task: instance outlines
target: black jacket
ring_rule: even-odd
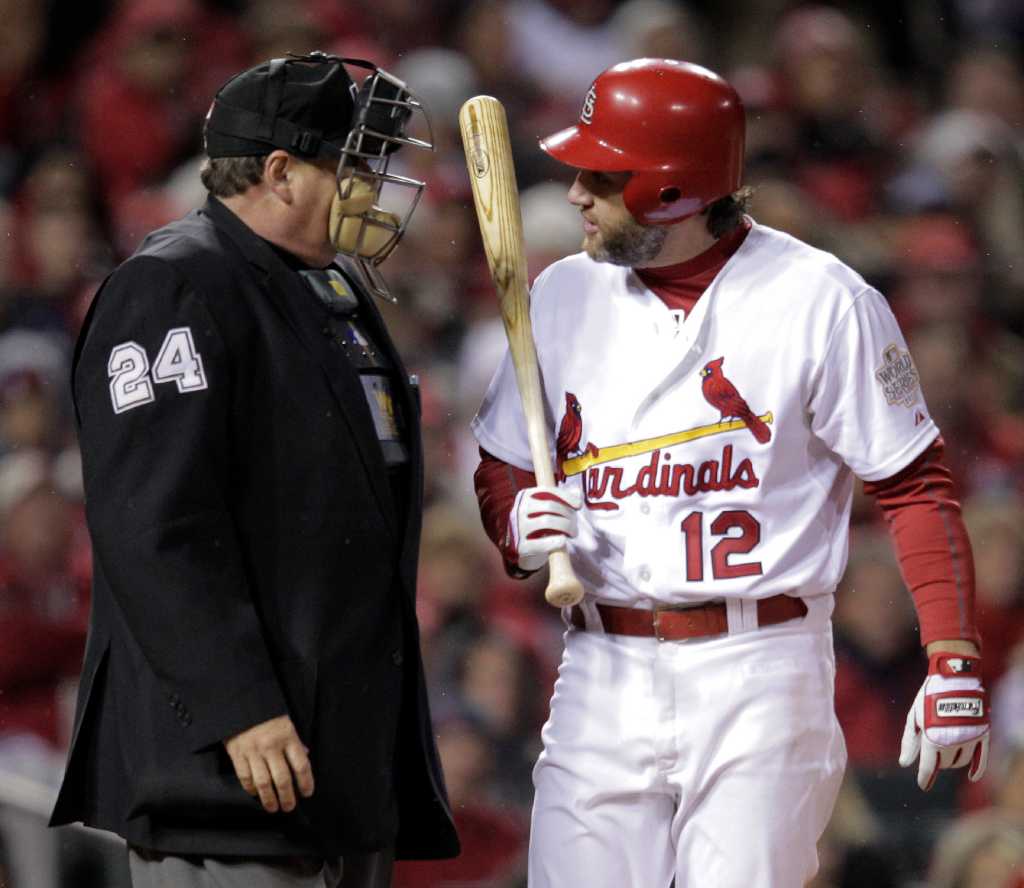
[[[204,208],[153,233],[102,286],[77,343],[73,379],[94,560],[93,610],[68,767],[52,822],[78,821],[117,832],[138,845],[167,852],[230,855],[340,854],[396,844],[397,857],[448,857],[459,851],[430,727],[414,607],[421,506],[422,460],[413,392],[402,370],[396,397],[409,427],[411,461],[403,527],[361,383],[345,357],[325,336],[326,312],[295,270],[222,204],[212,198]],[[241,789],[221,740],[286,711],[309,749],[317,790],[291,814],[268,814]],[[361,293],[362,314],[395,367],[402,367],[374,305]]]

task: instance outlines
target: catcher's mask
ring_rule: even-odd
[[[355,259],[370,290],[379,296],[392,299],[378,269],[402,237],[426,183],[389,172],[390,156],[404,145],[433,151],[429,120],[421,104],[402,81],[368,61],[318,53],[270,60],[231,78],[217,93],[205,120],[204,141],[208,157],[259,155],[278,147],[307,160],[327,158],[337,161],[337,188],[330,212],[329,237],[338,251]],[[414,114],[421,114],[427,140],[410,136],[407,132]],[[358,89],[345,65],[369,71]],[[401,187],[388,190],[389,207],[379,205],[384,183]]]

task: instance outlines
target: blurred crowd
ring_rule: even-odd
[[[399,303],[383,309],[410,370],[422,378],[428,490],[418,603],[440,750],[465,851],[457,861],[400,865],[395,888],[523,885],[532,767],[560,652],[562,623],[542,599],[542,578],[513,584],[480,528],[471,487],[477,452],[467,428],[505,343],[477,231],[455,117],[464,99],[485,92],[505,102],[513,136],[531,275],[580,247],[580,220],[565,200],[568,176],[536,148],[536,139],[572,122],[592,77],[614,62],[646,55],[703,63],[733,80],[748,112],[747,183],[754,187],[753,217],[839,255],[887,295],[907,335],[931,411],[942,430],[975,550],[986,684],[993,693],[994,737],[988,776],[977,786],[948,771],[927,796],[895,765],[903,721],[925,671],[913,610],[878,511],[863,496],[856,502],[849,568],[836,597],[837,707],[850,749],[850,773],[821,849],[822,869],[813,888],[1007,888],[1024,885],[1024,244],[1024,11],[1019,0],[850,0],[830,6],[772,0],[320,0],[0,0],[0,576],[0,859],[12,888],[118,885],[117,872],[13,803],[10,787],[22,778],[46,789],[57,781],[69,737],[67,700],[78,671],[87,623],[90,558],[67,378],[76,333],[100,281],[153,228],[187,212],[205,199],[198,175],[202,120],[214,91],[229,75],[266,58],[318,49],[371,59],[406,80],[430,112],[435,153],[396,162],[429,186],[405,239],[383,269]]]

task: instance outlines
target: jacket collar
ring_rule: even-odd
[[[257,234],[237,215],[213,195],[209,195],[200,212],[208,216],[217,228],[229,236],[235,245],[247,260],[265,272],[270,272],[281,260],[267,242]]]

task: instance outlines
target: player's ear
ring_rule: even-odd
[[[270,190],[284,203],[291,204],[293,199],[292,186],[295,169],[295,161],[293,157],[283,150],[274,150],[265,159],[263,171],[263,179]]]

